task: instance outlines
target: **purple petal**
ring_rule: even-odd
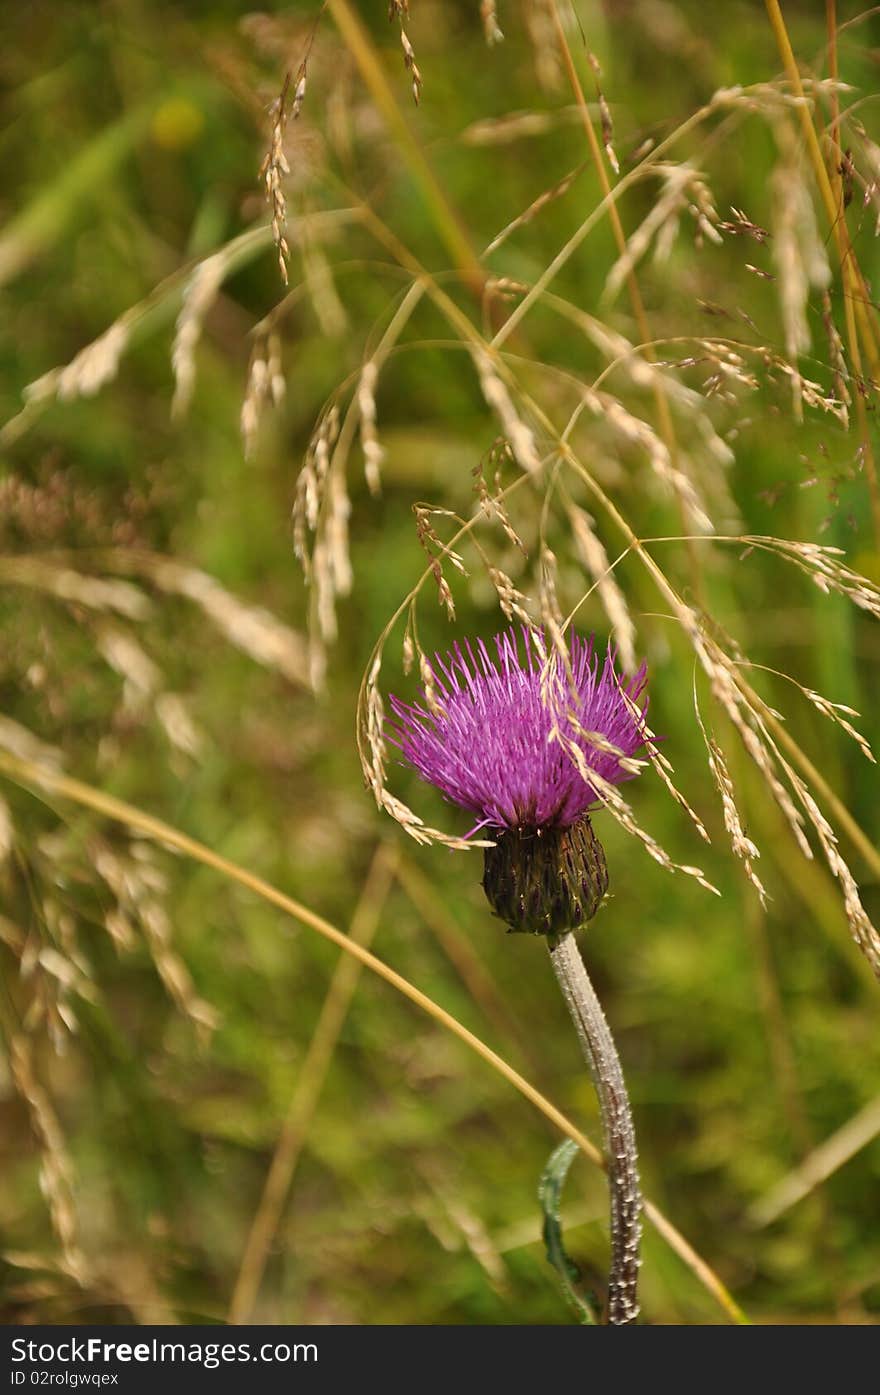
[[[628,705],[642,695],[646,681],[645,666],[626,684],[617,676],[611,647],[600,670],[592,639],[572,635],[570,648],[573,688],[560,664],[549,680],[550,704],[541,701],[541,662],[533,652],[529,633],[511,630],[495,636],[497,663],[483,642],[456,644],[443,660],[438,654],[433,663],[439,675],[434,713],[425,693],[423,703],[407,704],[392,695],[391,704],[396,720],[388,724],[389,737],[424,780],[436,786],[448,799],[478,815],[481,825],[502,828],[571,826],[600,800],[593,785],[583,779],[563,744],[549,739],[555,722],[568,743],[580,749],[590,770],[614,785],[632,777],[615,754],[598,749],[585,733],[598,733],[628,757],[646,744],[644,712]]]

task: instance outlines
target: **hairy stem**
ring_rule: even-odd
[[[637,1286],[640,1261],[641,1219],[642,1203],[633,1120],[619,1057],[607,1022],[584,965],[573,934],[569,933],[549,949],[553,967],[575,1027],[599,1100],[609,1181],[612,1255],[609,1279],[609,1324],[622,1325],[633,1323],[638,1315]]]

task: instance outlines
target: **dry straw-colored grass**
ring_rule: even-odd
[[[479,257],[402,112],[387,70],[348,0],[327,0],[268,115],[268,149],[259,172],[271,219],[173,274],[66,363],[35,381],[1,439],[14,446],[48,405],[93,396],[112,384],[137,336],[174,317],[172,414],[182,422],[196,391],[198,348],[229,275],[272,246],[285,287],[299,257],[302,280],[254,327],[239,416],[244,455],[256,459],[267,412],[285,402],[285,314],[304,300],[331,338],[349,327],[328,242],[354,225],[404,285],[383,325],[364,337],[358,367],[329,389],[292,488],[292,546],[309,588],[307,635],[301,636],[263,609],[245,603],[213,577],[176,559],[124,547],[0,556],[0,585],[49,597],[120,681],[119,712],[131,720],[156,720],[181,758],[199,760],[205,738],[184,697],[171,689],[149,642],[149,623],[168,598],[189,601],[222,639],[300,689],[322,690],[339,632],[338,606],[352,591],[352,456],[360,455],[370,501],[380,495],[389,455],[381,414],[399,359],[440,347],[467,363],[494,446],[476,445],[442,499],[414,502],[414,554],[424,566],[375,639],[359,689],[356,739],[365,781],[375,800],[416,842],[466,851],[488,845],[430,825],[391,788],[383,677],[401,652],[405,673],[418,671],[429,707],[436,703],[431,656],[420,639],[420,606],[440,607],[450,622],[483,580],[505,620],[523,625],[540,653],[548,696],[568,663],[566,633],[581,611],[603,614],[625,670],[634,671],[641,648],[671,623],[693,695],[695,740],[701,742],[729,847],[761,905],[769,850],[749,826],[743,766],[750,766],[805,861],[819,853],[835,882],[853,939],[880,977],[880,937],[864,906],[847,845],[876,877],[880,855],[763,693],[762,671],[713,611],[711,569],[731,551],[793,569],[818,588],[880,619],[880,587],[819,541],[751,534],[740,522],[729,485],[745,418],[771,406],[796,422],[813,412],[854,437],[880,543],[880,507],[869,426],[880,370],[880,325],[842,209],[848,192],[880,222],[880,151],[846,101],[832,38],[828,78],[800,75],[777,2],[766,0],[785,78],[719,90],[696,112],[623,165],[597,58],[578,52],[572,27],[555,0],[535,0],[524,12],[538,81],[560,108],[501,117],[462,131],[460,148],[480,154],[561,124],[583,128],[585,160],[509,214]],[[534,1086],[368,948],[384,893],[369,882],[351,939],[286,895],[157,818],[61,773],[65,753],[8,716],[0,718],[0,768],[47,798],[73,801],[129,831],[121,841],[96,833],[88,848],[91,871],[108,898],[103,925],[121,954],[142,938],[168,996],[206,1039],[218,1023],[175,946],[158,844],[176,849],[300,919],[352,957],[340,965],[311,1048],[316,1078],[295,1093],[232,1301],[235,1317],[249,1313],[303,1138],[354,987],[354,963],[369,967],[473,1049],[598,1163],[595,1148]],[[324,11],[336,25],[451,262],[451,276],[433,274],[367,199],[327,176],[337,208],[291,211],[290,121],[306,120],[312,44]],[[77,998],[99,991],[73,933],[51,897],[41,909],[53,943],[39,951],[21,928],[3,921],[0,930],[30,987],[26,1021],[5,1023],[14,1080],[40,1144],[43,1187],[65,1271],[85,1284],[68,1148],[35,1060],[33,1033],[44,1025],[56,1046],[75,1027]],[[768,334],[735,305],[700,304],[692,332],[660,336],[646,314],[640,279],[720,244],[737,249],[745,276],[766,285]],[[764,123],[779,151],[766,209],[719,211],[712,180],[723,151],[748,123]],[[503,258],[594,175],[601,197],[528,285]],[[617,789],[601,781],[559,723],[553,733],[619,825],[662,867],[716,891],[701,867],[672,858]],[[615,244],[598,313],[566,296],[557,284],[593,230],[607,218]],[[875,1111],[854,1136],[837,1137],[765,1201],[764,1220],[875,1133]],[[532,349],[529,324],[543,316],[576,335],[597,362],[585,373]],[[646,763],[703,845],[711,839],[697,794],[680,788],[669,757],[653,744]],[[791,679],[810,708],[874,757],[851,708]],[[653,1207],[652,1219],[735,1321],[741,1316],[721,1283]],[[501,1282],[497,1253],[478,1218],[451,1207],[446,1208],[493,1282]],[[414,102],[430,82],[417,64],[408,3],[390,5]],[[478,8],[494,61],[504,61],[498,7],[486,0]],[[634,498],[674,520],[662,535],[643,536]],[[6,802],[0,803],[0,861],[12,856],[19,836]],[[34,855],[66,867],[81,851],[61,835]],[[504,1011],[470,964],[463,973],[499,1019]],[[629,230],[629,194],[651,197]],[[812,303],[821,304],[822,346],[812,336]],[[588,104],[579,75],[587,70],[596,93]],[[662,613],[653,630],[644,590]],[[838,325],[831,291],[840,291],[844,324]],[[382,853],[387,881],[399,855]],[[626,291],[630,319],[617,306]]]
[[[601,1153],[575,1125],[530,1082],[436,1002],[366,948],[358,938],[346,934],[270,884],[160,820],[97,789],[28,761],[0,753],[0,769],[10,778],[40,792],[46,797],[70,800],[215,870],[303,923],[376,974],[470,1048],[538,1109],[555,1127],[572,1139],[595,1166],[605,1167]],[[747,1321],[721,1280],[652,1202],[645,1201],[645,1215],[667,1243],[707,1289],[734,1323]],[[59,1179],[64,1176],[63,1145],[50,1126],[48,1137],[52,1139],[53,1165],[60,1168]],[[71,1233],[69,1218],[58,1215],[66,1236]],[[58,1204],[64,1206],[64,1192],[60,1186],[57,1191]],[[36,1085],[33,1090],[40,1106],[44,1102]],[[49,1115],[43,1115],[40,1127],[49,1123]],[[23,1083],[31,1087],[30,1077],[23,1076]]]

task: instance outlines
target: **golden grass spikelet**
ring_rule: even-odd
[[[142,710],[159,689],[162,675],[158,667],[131,634],[115,626],[104,624],[97,629],[96,647],[108,664],[123,680],[123,706],[130,711]]]
[[[662,186],[656,202],[637,229],[628,238],[625,251],[619,256],[609,271],[602,295],[602,302],[607,305],[614,300],[655,240],[657,260],[663,260],[668,256],[678,232],[681,214],[690,206],[696,221],[698,233],[716,241],[722,240],[713,217],[714,206],[703,175],[690,163],[655,162],[650,169],[661,178]]]
[[[829,545],[783,539],[765,535],[744,535],[740,540],[749,547],[754,547],[773,553],[796,566],[825,594],[835,592],[846,597],[857,606],[880,618],[880,585],[857,573],[838,560],[844,555],[842,549]]]
[[[305,287],[323,334],[330,338],[341,338],[349,328],[348,317],[337,290],[331,266],[322,243],[312,225],[318,221],[309,216],[303,216],[299,223],[299,240],[304,281]]]
[[[659,385],[672,402],[691,415],[696,415],[704,404],[700,394],[682,382],[670,371],[668,365],[649,360],[626,336],[577,306],[556,296],[547,296],[548,303],[569,321],[575,323],[608,360],[610,365],[627,373],[635,385],[644,389],[653,389]]]
[[[377,802],[382,807],[387,765],[387,747],[384,733],[385,707],[378,681],[381,669],[382,658],[381,649],[376,653],[370,667],[361,693],[364,698],[362,731],[366,739],[366,748],[361,750],[361,758],[368,784],[372,789]],[[359,723],[359,736],[362,729]]]
[[[755,843],[745,833],[735,797],[735,788],[729,773],[725,755],[720,745],[707,731],[700,711],[695,682],[694,689],[694,709],[707,752],[709,769],[721,797],[723,820],[730,839],[734,854],[741,860],[747,876],[757,893],[762,906],[766,906],[768,898],[766,889],[754,869],[754,862],[761,854]]]
[[[51,370],[29,385],[24,391],[25,400],[31,402],[55,396],[61,401],[70,401],[80,397],[92,397],[117,376],[121,359],[129,344],[130,330],[127,318],[123,317],[114,323],[96,339],[79,351],[67,365]]]
[[[853,938],[867,959],[875,974],[880,979],[880,935],[867,913],[861,901],[857,884],[847,863],[840,852],[836,834],[818,806],[808,787],[779,753],[780,762],[815,831],[830,870],[841,886],[846,916]]]
[[[588,573],[592,578],[610,624],[625,672],[634,674],[638,666],[635,650],[636,632],[623,591],[617,581],[604,546],[595,530],[595,521],[588,512],[569,501],[566,510],[577,551]]]
[[[613,146],[613,124],[611,112],[600,83],[602,72],[599,60],[593,52],[588,49],[587,58],[594,76],[603,146],[610,166],[615,174],[619,174],[620,170],[619,162]]]
[[[374,491],[380,486],[379,467],[383,455],[376,431],[375,388],[381,368],[424,294],[425,286],[419,281],[409,286],[368,361],[362,367],[358,382],[341,419],[338,405],[335,401],[323,412],[313,433],[296,484],[292,521],[294,552],[313,591],[314,602],[310,607],[310,661],[312,685],[322,686],[326,665],[325,638],[333,629],[328,624],[330,603],[335,595],[350,593],[353,583],[348,547],[348,523],[350,507],[345,477],[349,453],[360,424],[368,483]],[[319,580],[315,574],[318,565],[323,569]]]
[[[375,360],[369,360],[362,368],[357,389],[357,400],[360,424],[360,436],[365,465],[365,475],[370,492],[375,496],[381,492],[381,478],[380,469],[385,453],[379,442],[376,427],[377,414],[376,410],[375,391],[378,378],[378,366]]]
[[[808,701],[824,716],[843,729],[856,743],[869,761],[876,764],[876,759],[867,740],[842,714],[857,716],[861,715],[854,709],[844,704],[831,702],[820,694],[802,685],[798,684]]]
[[[538,111],[519,111],[497,117],[481,118],[465,127],[459,138],[463,144],[478,147],[510,144],[524,138],[542,135],[554,130],[561,124],[573,124],[581,119],[577,106],[572,106],[556,112]]]
[[[497,520],[506,537],[525,556],[527,556],[526,546],[513,526],[503,498],[502,472],[505,464],[512,462],[513,456],[509,442],[501,436],[493,444],[487,453],[474,468],[472,472],[475,481],[474,491],[478,498],[483,515],[490,520]],[[485,476],[486,468],[493,468],[493,493],[489,488]]]
[[[330,465],[331,452],[339,433],[339,413],[334,403],[322,416],[310,440],[296,484],[292,519],[294,550],[308,580],[311,570],[311,560],[308,544],[308,533],[314,533],[317,528],[325,484]]]
[[[828,360],[832,373],[834,396],[841,405],[840,419],[845,429],[849,428],[849,415],[847,409],[853,403],[848,383],[849,373],[841,337],[833,318],[830,293],[826,288],[822,293],[822,320],[828,348]]]
[[[420,70],[416,62],[414,50],[405,28],[405,24],[409,17],[409,0],[390,0],[389,7],[389,23],[398,20],[401,46],[403,53],[404,65],[411,77],[413,98],[416,105],[419,105],[422,85],[422,78]]]
[[[11,811],[6,800],[0,795],[0,867],[7,861],[13,849],[15,841],[15,831]]]
[[[0,714],[0,748],[21,759],[34,762],[53,770],[59,769],[63,762],[62,752],[55,746],[43,741],[27,728],[8,716]]]
[[[493,47],[503,41],[504,35],[499,25],[496,0],[480,0],[480,13],[487,45]]]
[[[507,389],[495,370],[488,354],[480,348],[473,348],[471,352],[476,367],[481,388],[486,402],[496,414],[507,438],[516,461],[524,471],[537,474],[541,466],[532,430],[521,419],[517,413]]]
[[[593,413],[630,442],[637,445],[644,451],[655,474],[681,502],[692,525],[701,533],[714,532],[714,525],[692,480],[674,463],[668,447],[646,421],[628,411],[618,399],[588,388],[583,391],[583,404]]]
[[[416,519],[417,538],[427,558],[430,569],[437,586],[439,602],[446,608],[449,619],[455,620],[455,608],[452,593],[443,573],[443,561],[448,560],[463,576],[468,575],[460,555],[449,546],[443,543],[430,521],[432,513],[448,516],[448,510],[436,509],[417,503],[412,506]]]
[[[691,612],[687,627],[695,653],[709,680],[711,692],[736,729],[744,747],[763,777],[774,799],[787,822],[803,854],[809,861],[813,858],[812,850],[803,830],[804,822],[789,793],[776,773],[773,751],[759,714],[736,680],[735,664],[701,627],[695,614]]]
[[[656,773],[674,800],[687,814],[702,840],[707,843],[711,842],[710,836],[702,820],[672,779],[673,768],[670,762],[653,739],[656,735],[645,722],[644,726],[646,735],[651,742],[648,747],[649,758]]]
[[[762,246],[771,235],[769,231],[752,220],[743,210],[733,206],[731,210],[732,218],[718,223],[720,230],[733,236],[740,236],[748,238]]]
[[[506,618],[510,621],[516,620],[530,628],[535,624],[527,609],[528,599],[515,585],[511,578],[500,568],[489,566],[488,571],[489,578],[497,594],[499,605]]]
[[[198,995],[188,969],[173,946],[171,923],[162,899],[167,891],[167,879],[156,861],[156,851],[149,845],[136,840],[130,843],[127,852],[118,851],[103,840],[95,839],[91,849],[91,863],[116,900],[115,914],[105,918],[106,927],[119,948],[128,949],[132,944],[134,926],[139,927],[149,950],[159,977],[169,997],[204,1037],[214,1031],[219,1021],[218,1012]]]
[[[541,689],[542,702],[548,706],[552,706],[555,688],[554,673],[557,664],[562,666],[570,685],[575,685],[570,656],[564,633],[564,620],[558,598],[556,585],[557,557],[545,543],[541,550],[539,570],[539,601],[542,624],[552,644],[552,654],[547,655],[541,637],[535,629],[530,631],[531,639],[542,660]]]
[[[419,675],[424,689],[426,704],[430,712],[435,715],[442,713],[443,709],[437,698],[436,684],[434,671],[427,657],[419,645],[418,653],[419,661]]]
[[[287,102],[291,78],[289,71],[285,76],[281,92],[270,108],[272,124],[269,148],[260,167],[259,176],[264,185],[266,197],[270,207],[272,234],[276,249],[280,274],[284,284],[288,285],[288,274],[289,246],[286,238],[287,218],[287,208],[283,185],[284,177],[290,174],[290,167],[284,152],[284,138],[288,117]],[[302,94],[294,115],[298,116],[305,89],[306,74],[304,64],[297,85],[297,92],[302,86]]]
[[[155,312],[161,312],[170,306],[178,296],[182,297],[193,270],[186,267],[172,273],[155,287],[146,297],[129,308],[100,336],[82,349],[68,364],[52,369],[24,388],[25,407],[0,428],[0,440],[6,446],[18,440],[39,417],[41,408],[53,399],[66,400],[93,395],[116,377],[121,359]],[[249,260],[268,242],[269,228],[257,227],[248,230],[232,240],[216,255],[223,256],[228,270]],[[329,219],[331,228],[338,220],[338,210]]]
[[[164,690],[155,700],[155,713],[169,741],[175,748],[195,760],[203,754],[205,744],[204,735],[191,716],[185,699],[179,694]]]
[[[56,897],[58,862],[57,852],[62,838],[44,833],[31,845],[29,858],[34,915],[26,933],[5,921],[3,938],[17,959],[20,984],[29,995],[21,1009],[23,1030],[30,1035],[43,1028],[55,1053],[61,1055],[67,1051],[70,1036],[79,1030],[75,997],[95,1003],[98,998],[90,967],[77,944],[75,919]]]
[[[354,582],[350,558],[348,521],[351,513],[351,505],[347,490],[345,476],[342,470],[334,470],[331,476],[329,494],[329,505],[327,525],[327,546],[335,594],[343,596],[350,594]]]
[[[385,708],[379,684],[384,646],[392,626],[391,621],[386,627],[374,652],[361,684],[358,700],[356,731],[358,751],[366,784],[372,791],[378,807],[385,810],[413,840],[422,845],[440,843],[453,849],[466,851],[493,846],[490,840],[460,838],[429,826],[403,801],[386,788],[388,750],[384,732]],[[420,647],[414,642],[418,653],[421,679],[425,687],[429,707],[436,705],[436,694],[431,666]],[[413,624],[411,611],[408,625]]]
[[[749,663],[742,659],[743,666],[762,670],[791,683],[820,714],[841,728],[859,747],[865,757],[872,763],[876,763],[876,759],[865,736],[846,719],[850,716],[858,718],[861,714],[846,704],[832,702],[821,694],[803,684],[787,673],[764,665]],[[779,714],[774,712],[774,716],[781,720]]]
[[[868,134],[862,122],[849,113],[847,124],[858,140],[861,157],[867,167],[867,175],[862,175],[853,163],[852,174],[862,189],[862,209],[872,207],[875,215],[874,236],[880,235],[880,147]],[[838,147],[834,152],[835,158],[840,159],[845,153]]]
[[[563,75],[551,6],[553,0],[532,0],[523,8],[523,17],[527,34],[531,44],[536,77],[541,88],[550,93],[558,91],[563,81]]]
[[[196,377],[195,351],[202,333],[206,316],[215,302],[228,268],[228,256],[224,250],[201,261],[195,268],[184,289],[181,308],[177,318],[175,337],[172,349],[172,367],[175,385],[171,409],[172,418],[176,420],[185,416],[191,402]]]
[[[203,1040],[207,1040],[216,1029],[220,1020],[218,1011],[197,994],[189,970],[171,945],[171,924],[165,907],[157,900],[152,899],[138,906],[138,917],[146,938],[155,965],[166,992],[179,1009],[193,1022]]]
[[[286,384],[283,372],[281,352],[281,340],[278,332],[270,331],[256,339],[249,362],[247,382],[240,412],[239,422],[245,458],[249,459],[253,454],[266,405],[280,406],[286,394]]]
[[[795,806],[790,794],[780,780],[774,767],[775,758],[772,745],[754,701],[737,680],[736,664],[707,633],[697,613],[680,601],[676,602],[677,617],[689,639],[697,659],[708,678],[712,695],[734,725],[747,752],[761,773],[790,828],[802,853],[809,860],[813,858],[812,850],[803,830],[803,818]],[[697,709],[698,722],[703,725]]]
[[[322,641],[329,644],[335,641],[338,633],[335,608],[335,591],[333,570],[326,541],[323,536],[315,542],[312,557],[312,582],[316,603],[318,626]]]
[[[627,833],[639,840],[654,861],[670,872],[678,871],[693,878],[708,891],[720,896],[719,890],[709,882],[699,867],[675,862],[656,840],[638,822],[630,806],[614,785],[605,780],[589,766],[579,746],[555,726],[550,738],[559,742],[573,762],[583,780],[595,789],[603,805]]]
[[[94,1004],[98,999],[98,992],[91,978],[91,969],[75,946],[72,917],[62,913],[50,897],[43,901],[43,910],[47,926],[64,941],[64,954],[51,943],[36,949],[36,937],[32,938],[26,947],[35,957],[25,970],[26,955],[22,955],[22,977],[34,981],[38,967],[43,973],[25,1017],[27,1030],[34,1030],[41,1021],[46,1021],[55,1050],[60,1055],[67,1047],[66,1035],[77,1033],[79,1026],[76,1013],[70,999],[73,994]]]
[[[23,1033],[15,1032],[8,1043],[10,1065],[14,1082],[29,1111],[33,1128],[41,1146],[40,1181],[41,1190],[48,1204],[52,1225],[59,1242],[67,1270],[81,1286],[86,1282],[87,1266],[79,1245],[79,1229],[74,1196],[75,1175],[64,1136],[50,1096],[37,1077],[33,1054],[33,1044]]]
[[[130,620],[143,621],[151,616],[153,608],[149,598],[137,587],[127,581],[93,577],[48,559],[34,556],[0,557],[0,583],[20,584],[53,595],[61,600],[96,611],[112,611]]]
[[[264,608],[250,605],[242,601],[207,573],[170,559],[154,557],[141,562],[145,571],[161,590],[186,597],[198,607],[228,641],[262,666],[276,670],[296,686],[303,686],[306,681],[305,648],[302,637]]]
[[[703,383],[704,391],[710,396],[730,382],[743,387],[750,391],[757,391],[761,385],[755,373],[747,369],[744,356],[730,345],[717,340],[699,339],[697,345],[714,366],[715,372]],[[694,363],[700,360],[693,359],[682,361],[678,366],[683,367],[689,362]],[[732,394],[727,398],[732,404],[736,403],[736,396]]]
[[[297,686],[308,685],[305,645],[302,637],[267,610],[243,602],[209,574],[171,558],[134,549],[91,550],[83,556],[93,566],[102,566],[109,571],[136,572],[164,593],[184,597],[197,606],[214,627],[231,644],[263,666],[277,671]],[[62,554],[25,558],[0,558],[0,580],[36,587],[95,610],[114,610],[132,620],[146,620],[152,615],[152,604],[139,588],[117,579],[96,578],[73,571]]]
[[[582,163],[536,197],[525,210],[503,227],[487,245],[483,252],[483,258],[487,257],[496,251],[511,235],[530,223],[546,207],[566,195],[580,174],[588,167]]]
[[[414,841],[423,846],[439,843],[453,850],[469,851],[492,846],[491,840],[481,839],[466,839],[450,835],[426,825],[423,820],[401,800],[386,789],[382,789],[381,805]]]
[[[792,390],[796,415],[800,414],[803,397],[796,366],[799,358],[809,350],[811,341],[807,312],[811,291],[815,289],[826,292],[831,283],[831,271],[817,225],[812,198],[806,184],[795,140],[787,122],[781,121],[776,125],[781,157],[771,179],[774,236],[773,251],[786,353],[792,364]]]
[[[761,854],[753,841],[745,834],[734,796],[734,787],[727,768],[723,751],[717,742],[704,733],[709,760],[709,767],[721,795],[724,822],[731,839],[731,845],[735,855],[742,860],[748,878],[756,890],[762,905],[766,907],[768,896],[764,886],[754,869],[754,862]]]

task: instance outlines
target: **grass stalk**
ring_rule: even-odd
[[[289,1196],[297,1164],[326,1081],[335,1049],[363,967],[351,955],[340,955],[298,1078],[247,1237],[226,1320],[232,1325],[250,1322],[270,1251]],[[391,886],[397,858],[396,848],[384,843],[378,846],[351,921],[351,941],[366,948],[372,941]]]
[[[604,202],[607,206],[609,222],[619,256],[625,256],[627,240],[594,125],[555,0],[551,0],[554,27],[563,62],[581,117]],[[667,394],[661,374],[652,375],[651,387],[661,437],[669,452],[674,468],[678,467],[679,447]],[[653,364],[658,360],[635,268],[630,268],[626,277],[627,291],[646,359]],[[693,542],[686,542],[686,546],[693,588],[698,599],[703,603],[704,589],[699,553]],[[686,509],[680,490],[676,489],[676,501],[684,534],[688,534]]]
[[[0,750],[0,774],[32,791],[66,800],[112,820],[211,869],[302,923],[360,962],[462,1042],[507,1081],[565,1136],[571,1138],[594,1165],[605,1170],[604,1156],[568,1117],[497,1053],[438,1004],[390,966],[332,924],[268,882],[158,818],[130,804],[74,778]],[[655,1205],[645,1200],[644,1214],[735,1324],[748,1324],[749,1320],[715,1272]]]
[[[797,112],[815,179],[837,247],[841,270],[848,345],[855,381],[855,396],[865,473],[868,483],[876,545],[880,548],[880,484],[870,440],[866,407],[863,397],[864,385],[859,338],[859,333],[868,356],[870,376],[875,383],[880,377],[880,355],[868,312],[866,291],[849,237],[839,187],[836,193],[824,159],[779,0],[765,0],[767,12],[788,80],[799,101]],[[836,16],[829,10],[829,28]],[[836,53],[836,38],[829,51]],[[836,36],[836,21],[832,31]],[[838,124],[833,120],[832,129]]]
[[[485,276],[458,218],[402,114],[369,34],[356,10],[345,0],[327,0],[327,8],[357,64],[369,90],[424,197],[438,233],[457,268],[474,294],[480,299],[483,292]]]

